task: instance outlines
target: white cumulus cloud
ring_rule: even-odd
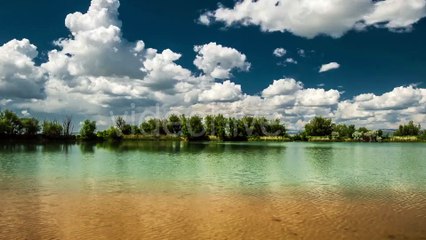
[[[303,83],[299,82],[294,79],[287,78],[285,79],[274,80],[272,84],[262,91],[262,96],[265,97],[270,97],[278,95],[287,95],[292,94],[303,88]]]
[[[296,1],[292,0],[263,0],[259,1],[247,0],[238,0],[231,9],[220,4],[218,9],[208,12],[203,15],[209,22],[214,21],[223,22],[228,26],[239,24],[244,26],[253,25],[260,26],[262,31],[273,32],[277,31],[282,32],[290,32],[298,36],[310,38],[320,35],[327,35],[336,38],[340,37],[348,31],[363,28],[370,26],[383,26],[389,29],[411,28],[413,24],[426,16],[426,0],[386,0],[382,1],[360,0],[300,0]]]
[[[250,67],[250,63],[248,63],[246,55],[233,48],[223,46],[216,43],[212,42],[204,45],[198,45],[194,47],[194,50],[197,54],[196,58],[194,61],[195,66],[206,74],[214,78],[221,79],[225,79],[230,77],[232,69],[237,69],[243,71],[248,71]]]
[[[241,98],[242,94],[241,85],[238,85],[228,80],[221,83],[216,83],[209,89],[202,92],[199,96],[199,100],[202,102],[207,102],[220,101],[218,102],[227,101],[235,101]]]
[[[340,68],[340,64],[336,62],[330,62],[330,63],[322,65],[319,71],[321,73],[329,71]]]
[[[282,57],[286,55],[287,51],[283,48],[277,48],[273,51],[273,55],[277,57]]]
[[[40,67],[36,66],[33,60],[38,54],[36,46],[32,45],[28,39],[17,40],[15,39],[1,46],[0,47],[0,94],[2,97],[31,98],[45,98],[44,85],[47,79],[44,71]]]

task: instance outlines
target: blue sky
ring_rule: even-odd
[[[38,55],[30,60],[35,64],[30,69],[16,68],[24,74],[33,71],[22,80],[5,73],[0,83],[0,108],[13,108],[25,115],[58,117],[71,112],[78,118],[92,117],[107,125],[109,112],[122,113],[130,110],[133,103],[140,112],[160,104],[165,111],[198,112],[214,111],[232,115],[247,111],[281,118],[296,129],[315,115],[329,116],[340,122],[357,123],[358,125],[391,127],[410,119],[426,124],[425,109],[421,105],[425,101],[426,71],[426,9],[424,0],[386,0],[381,3],[366,1],[321,0],[321,5],[310,4],[308,0],[301,6],[291,0],[249,2],[245,1],[185,1],[95,0],[34,1],[16,0],[3,3],[0,12],[0,46],[14,40],[29,39],[28,43],[13,43],[1,53],[4,62],[0,62],[0,79],[7,63],[5,55],[16,45],[37,47]],[[87,60],[89,56],[108,59],[111,54],[107,48],[116,46],[106,44],[104,50],[99,43],[92,45],[85,40],[78,42],[84,31],[91,31],[111,25],[118,27],[119,33],[108,37],[119,37],[118,52],[132,49],[126,45],[144,41],[144,50],[134,59],[121,54],[118,62]],[[113,12],[96,23],[95,15],[74,19],[75,27],[64,25],[67,14],[78,12],[85,14],[91,3],[110,10],[119,4],[119,18]],[[59,60],[47,56],[54,49],[71,59],[66,74],[57,68]],[[159,65],[147,48],[157,49],[158,59],[167,56],[174,60]],[[320,73],[321,65],[337,62],[339,68]],[[218,75],[212,74],[211,64],[224,65],[225,71]],[[198,54],[202,59],[198,66],[193,62],[197,55],[193,46],[200,46]],[[284,48],[287,53],[279,58],[272,53],[278,48]],[[304,15],[302,21],[293,21],[301,11]],[[224,50],[224,57],[209,55]],[[79,35],[70,35],[73,28],[81,31]],[[82,53],[75,47],[80,48],[97,54]],[[60,38],[69,43],[53,44]],[[19,58],[10,58],[9,62],[19,62]],[[64,107],[52,107],[60,101]],[[145,67],[144,75],[136,72]],[[95,23],[88,27],[83,25],[91,21]],[[182,90],[184,80],[188,89]],[[73,73],[74,66],[82,67]],[[173,54],[163,53],[168,48]],[[206,46],[204,55],[199,52]],[[269,87],[275,91],[264,92]],[[393,95],[404,98],[391,99]],[[260,17],[261,12],[269,17]],[[319,91],[304,91],[312,88]],[[189,89],[200,89],[196,93]],[[314,95],[328,99],[317,99]],[[351,109],[352,115],[344,110]],[[165,69],[173,69],[169,73]]]

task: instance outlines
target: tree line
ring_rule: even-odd
[[[66,116],[62,122],[54,121],[44,121],[40,122],[38,119],[31,117],[18,117],[14,112],[7,110],[3,111],[0,111],[0,138],[8,138],[12,137],[19,138],[34,138],[40,135],[45,138],[71,138],[75,137],[72,135],[73,127],[72,120],[71,116]]]
[[[351,141],[374,142],[378,142],[383,141],[395,136],[400,137],[415,137],[415,139],[426,140],[426,130],[421,130],[420,124],[415,124],[412,120],[407,124],[400,125],[398,129],[393,134],[385,133],[381,130],[370,130],[364,127],[355,128],[355,125],[337,124],[333,123],[330,118],[314,117],[310,122],[305,125],[304,131],[293,137],[299,140],[308,140],[310,139],[338,141]]]
[[[269,120],[263,117],[246,116],[241,118],[227,117],[223,115],[208,115],[203,118],[199,116],[171,115],[165,119],[153,118],[144,121],[139,125],[128,124],[123,117],[117,117],[113,126],[103,131],[97,131],[96,121],[85,120],[82,124],[78,135],[73,134],[74,127],[71,116],[67,116],[61,121],[41,121],[32,117],[19,117],[10,110],[0,111],[0,138],[34,138],[59,139],[104,140],[120,140],[130,135],[159,137],[164,136],[171,136],[193,140],[205,140],[214,139],[226,141],[255,139],[273,137],[295,141],[323,140],[336,141],[361,141],[370,142],[381,141],[390,137],[381,130],[370,130],[364,127],[356,128],[355,125],[335,124],[330,118],[316,117],[306,124],[303,131],[293,135],[288,135],[286,127],[279,119]],[[394,132],[393,136],[415,136],[426,141],[426,131],[421,129],[420,125],[411,121],[407,124],[402,125]]]
[[[139,126],[128,124],[122,117],[118,117],[115,121],[115,125],[104,131],[98,132],[97,137],[106,139],[110,138],[115,139],[120,138],[121,135],[138,135],[161,136],[170,135],[183,137],[190,140],[206,140],[213,136],[219,140],[247,140],[248,138],[268,136],[286,136],[286,128],[278,119],[274,120],[269,120],[263,117],[256,117],[246,116],[241,118],[226,117],[220,114],[218,115],[209,115],[203,118],[199,116],[192,116],[188,117],[184,115],[179,116],[175,115],[171,115],[165,119],[152,118],[142,122]]]

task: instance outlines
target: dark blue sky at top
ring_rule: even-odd
[[[196,72],[193,62],[195,55],[192,46],[213,42],[235,48],[245,54],[252,65],[250,72],[236,72],[232,80],[241,84],[244,92],[251,94],[259,93],[275,79],[286,77],[292,77],[304,83],[306,87],[314,87],[323,82],[326,89],[343,87],[344,93],[343,98],[350,98],[355,95],[369,92],[380,94],[391,90],[395,87],[419,82],[421,87],[426,87],[426,20],[424,19],[416,24],[413,31],[409,33],[396,33],[383,29],[371,29],[361,32],[350,32],[338,39],[323,36],[312,39],[297,37],[289,33],[264,33],[257,27],[235,27],[224,29],[221,23],[207,27],[196,23],[198,16],[206,10],[213,10],[217,7],[218,1],[202,0],[171,1],[121,0],[120,17],[123,23],[122,31],[128,41],[143,40],[147,46],[161,50],[168,48],[183,55],[178,63]],[[38,62],[45,61],[47,52],[53,48],[53,40],[70,35],[64,24],[66,14],[78,11],[86,12],[91,0],[13,0],[15,1],[3,1],[0,7],[0,45],[12,39],[28,38],[37,46],[40,53]],[[288,56],[298,61],[297,65],[278,66],[278,62],[284,60],[273,56],[272,51],[279,46],[288,50]],[[340,69],[320,74],[318,72],[320,65],[334,61],[342,64]],[[307,57],[300,57],[297,53],[298,49],[304,49]],[[220,1],[226,6],[233,6],[233,1]]]

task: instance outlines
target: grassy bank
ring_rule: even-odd
[[[426,141],[421,139],[417,136],[394,136],[387,139],[386,138],[386,142],[424,142]]]

